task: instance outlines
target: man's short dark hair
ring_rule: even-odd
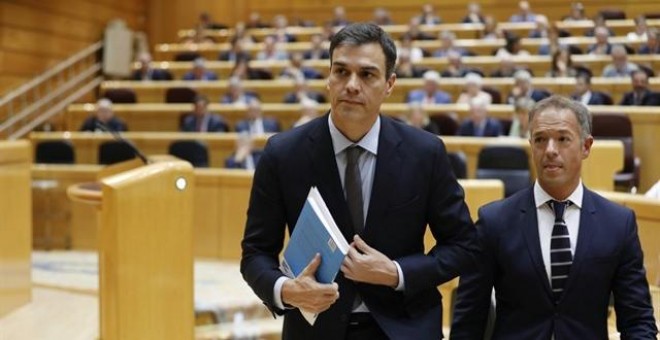
[[[385,56],[385,79],[389,78],[394,73],[396,58],[397,58],[396,47],[390,36],[377,25],[372,23],[356,23],[347,25],[343,28],[332,37],[329,50],[331,64],[332,63],[333,53],[334,49],[340,46],[347,45],[353,45],[358,46],[371,43],[378,43],[381,47]]]
[[[578,72],[577,76],[576,74],[576,79],[583,79],[586,85],[591,85],[591,75],[590,75],[586,72]]]

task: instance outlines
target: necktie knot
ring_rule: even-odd
[[[571,202],[569,201],[561,201],[552,200],[548,201],[548,203],[551,208],[552,208],[555,214],[555,222],[563,222],[564,220],[564,215],[566,207],[570,206]]]
[[[346,150],[347,160],[347,164],[353,165],[358,163],[359,156],[361,155],[362,151],[363,150],[361,146],[357,145],[351,145],[353,146],[349,146]]]

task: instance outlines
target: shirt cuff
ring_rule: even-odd
[[[273,291],[274,297],[274,302],[275,306],[281,310],[287,309],[284,305],[281,295],[283,285],[286,280],[291,279],[285,276],[280,277],[276,280]]]
[[[393,261],[397,269],[399,281],[395,289],[395,291],[403,291],[405,288],[405,282],[402,270],[400,266],[397,261]]]

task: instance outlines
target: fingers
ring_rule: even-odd
[[[316,253],[314,257],[310,262],[304,269],[300,274],[299,276],[309,276],[314,277],[315,273],[319,266],[321,262],[321,258],[319,253]]]
[[[357,248],[361,252],[364,254],[367,254],[372,252],[373,248],[370,247],[358,234],[354,235],[354,244]]]

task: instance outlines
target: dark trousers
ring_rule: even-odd
[[[383,331],[375,320],[371,316],[369,313],[353,313],[350,318],[348,329],[347,328],[346,340],[377,340],[388,339],[387,335]]]

